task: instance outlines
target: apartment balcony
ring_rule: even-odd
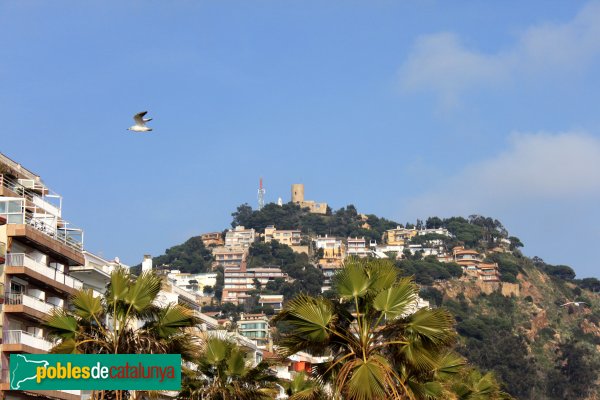
[[[25,331],[17,330],[9,330],[4,332],[2,346],[2,352],[14,352],[34,354],[43,354],[49,352],[53,346],[52,342],[42,338],[33,335]]]
[[[18,313],[37,321],[43,321],[57,306],[28,295],[20,293],[7,293],[5,296],[4,313]]]
[[[21,197],[26,199],[31,203],[35,203],[36,206],[54,214],[60,216],[62,205],[62,196],[52,192],[42,184],[32,179],[15,179],[0,173],[0,196],[5,197]]]
[[[78,266],[71,266],[68,271],[72,274],[75,272],[88,273],[92,273],[102,277],[109,278],[114,268],[107,265],[82,265]]]
[[[35,219],[24,219],[23,224],[8,224],[6,228],[8,237],[15,238],[51,256],[67,265],[84,265],[85,259],[82,253],[82,242],[77,242],[65,233],[65,229],[60,229],[52,230],[42,223]]]
[[[13,253],[7,254],[4,272],[8,275],[16,275],[26,280],[35,280],[38,286],[49,286],[62,292],[69,294],[73,294],[78,290],[83,288],[83,283],[71,276],[67,275],[60,271],[37,261],[25,254]]]

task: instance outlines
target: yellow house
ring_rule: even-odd
[[[323,257],[319,261],[319,265],[328,265],[330,264],[341,265],[346,256],[346,248],[341,238],[334,237],[330,237],[326,234],[324,237],[320,236],[315,239],[315,248],[323,250]]]
[[[277,240],[279,243],[287,245],[291,247],[296,246],[300,246],[302,237],[300,236],[302,235],[300,230],[280,230],[276,229],[273,225],[270,225],[265,228],[264,238],[266,243],[270,242],[273,240]]]
[[[394,245],[403,246],[409,240],[417,235],[418,231],[414,228],[410,229],[403,228],[399,226],[397,228],[385,231],[383,239],[389,245]]]

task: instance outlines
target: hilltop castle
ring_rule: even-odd
[[[314,201],[304,199],[304,184],[292,184],[291,189],[291,202],[300,205],[300,207],[309,209],[311,213],[320,214],[326,214],[327,210],[327,203],[318,203]]]

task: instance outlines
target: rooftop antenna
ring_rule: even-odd
[[[265,204],[264,202],[265,188],[264,190],[263,185],[262,176],[259,181],[258,198],[258,210],[262,210]]]

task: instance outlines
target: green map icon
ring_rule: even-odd
[[[36,380],[37,367],[47,367],[50,363],[45,360],[34,360],[28,359],[26,354],[19,354],[15,355],[11,355],[11,363],[10,386],[12,390],[19,390],[22,383],[31,380]]]

